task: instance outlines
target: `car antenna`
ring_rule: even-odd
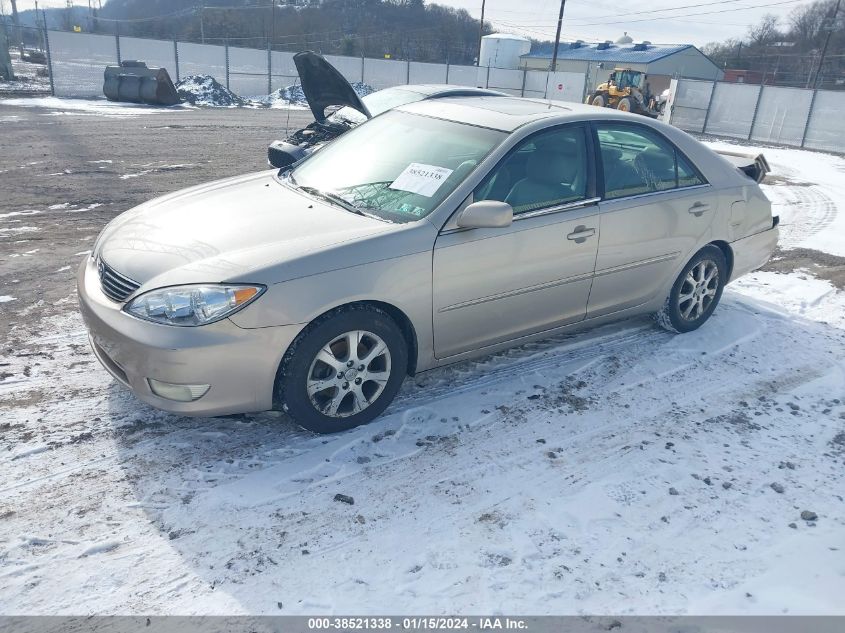
[[[291,100],[290,98],[291,94],[289,94],[287,109],[286,127],[285,132],[286,138],[289,134],[289,125],[291,105]],[[297,85],[299,77],[297,76],[294,83],[292,87],[295,88]]]

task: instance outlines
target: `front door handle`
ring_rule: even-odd
[[[573,232],[567,235],[567,239],[574,241],[577,243],[583,243],[586,239],[595,235],[595,229],[584,226],[577,226]]]
[[[698,202],[688,209],[688,212],[699,217],[705,212],[710,211],[710,204]]]

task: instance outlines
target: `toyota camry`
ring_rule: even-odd
[[[190,415],[215,415],[283,409],[304,428],[332,433],[371,421],[387,408],[406,376],[564,331],[649,313],[671,332],[689,332],[703,325],[716,309],[726,284],[765,263],[776,245],[779,223],[758,184],[768,169],[764,157],[721,156],[678,129],[647,118],[594,107],[506,97],[461,97],[413,102],[377,115],[291,167],[231,178],[172,193],[129,210],[107,225],[77,272],[80,305],[96,356],[113,376],[145,402],[167,411]]]

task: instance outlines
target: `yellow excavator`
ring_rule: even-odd
[[[651,96],[647,81],[647,75],[639,71],[628,68],[615,68],[611,73],[607,82],[598,85],[594,91],[588,94],[585,103],[601,107],[610,107],[623,111],[636,113],[655,118],[660,115],[660,109],[659,98]]]

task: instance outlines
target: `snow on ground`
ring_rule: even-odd
[[[252,97],[252,100],[262,105],[272,108],[282,108],[293,107],[308,108],[307,100],[300,84],[294,84],[277,90],[268,95]],[[354,82],[350,84],[359,97],[364,97],[376,90],[368,84],[360,82]]]
[[[202,106],[229,107],[242,107],[248,105],[248,101],[232,92],[210,75],[190,75],[176,83],[177,92],[182,100],[193,105]]]
[[[94,99],[78,99],[47,96],[33,98],[29,97],[0,99],[0,105],[41,108],[51,110],[47,114],[51,116],[69,115],[78,116],[99,116],[123,118],[159,113],[163,111],[171,112],[186,108],[182,105],[168,106],[165,111],[162,106],[153,107],[148,105],[109,101],[104,98]]]
[[[279,413],[211,419],[184,418],[153,411],[113,382],[91,355],[70,287],[63,316],[12,329],[0,367],[0,563],[0,593],[4,614],[178,613],[182,614],[443,613],[638,613],[845,614],[845,294],[807,271],[752,273],[728,288],[714,317],[697,332],[674,337],[641,318],[533,344],[410,378],[387,413],[368,427],[330,436],[309,435]],[[793,189],[834,192],[826,173],[799,152],[794,160],[766,149],[775,164],[803,167],[770,187],[784,201]],[[782,202],[784,242],[802,245],[833,229],[845,237],[835,213],[818,233],[803,236],[804,220],[822,213],[809,202],[791,210]],[[18,292],[0,310],[26,310],[37,304]],[[337,493],[352,496],[353,505],[334,500]]]
[[[22,60],[19,49],[10,47],[9,51],[16,80],[10,81],[0,80],[0,96],[4,93],[37,92],[50,93],[50,84],[46,64],[39,64]]]
[[[758,147],[721,140],[717,141],[708,140],[706,144],[713,148],[764,154],[772,169],[772,173],[763,189],[773,204],[773,213],[781,217],[781,226],[785,228],[780,243],[781,248],[806,247],[845,257],[845,211],[839,212],[838,206],[845,198],[845,157],[803,150],[768,147]]]

